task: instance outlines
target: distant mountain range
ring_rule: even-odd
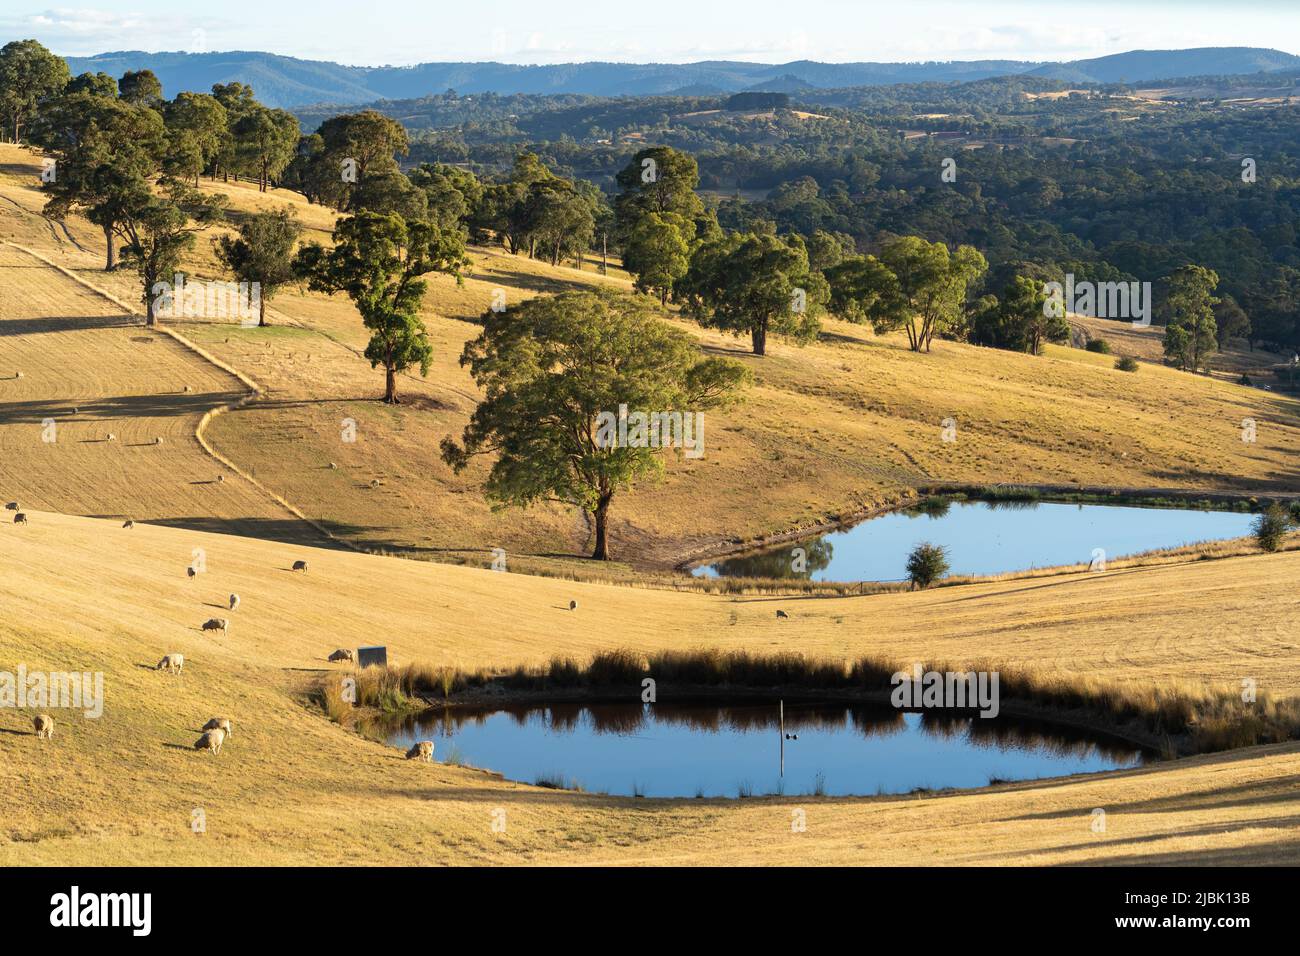
[[[252,85],[262,103],[288,108],[327,103],[343,105],[418,97],[455,88],[459,93],[631,95],[710,95],[752,90],[795,91],[924,82],[962,82],[1007,75],[1027,75],[1078,83],[1136,83],[1191,76],[1248,74],[1300,68],[1300,57],[1272,49],[1234,47],[1162,51],[1135,51],[1092,59],[1055,63],[996,60],[908,63],[829,63],[798,61],[776,65],[741,62],[709,61],[687,64],[638,64],[599,62],[530,66],[495,63],[430,63],[407,67],[356,67],[257,52],[184,53],[119,52],[67,59],[73,73],[104,71],[116,77],[128,70],[150,69],[158,76],[168,97],[182,91],[208,91],[214,83],[238,81]]]

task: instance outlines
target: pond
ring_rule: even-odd
[[[905,564],[910,551],[923,541],[945,547],[952,575],[983,575],[1092,562],[1099,548],[1108,560],[1152,550],[1249,535],[1254,516],[1244,512],[1022,501],[949,501],[937,498],[922,507],[883,515],[835,532],[692,569],[696,576],[791,578],[841,582],[906,580]]]
[[[647,797],[730,797],[773,794],[875,795],[926,789],[981,787],[995,780],[1024,780],[1138,766],[1146,758],[1132,745],[1044,724],[934,712],[905,712],[882,705],[784,701],[785,732],[798,738],[784,741],[784,773],[782,777],[778,702],[774,701],[719,705],[715,702],[556,703],[473,710],[454,708],[405,722],[386,734],[389,743],[405,749],[418,739],[435,741],[435,759],[493,770],[514,781],[551,783],[592,792]]]

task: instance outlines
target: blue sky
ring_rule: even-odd
[[[548,63],[593,60],[680,62],[714,58],[778,63],[796,59],[901,61],[994,58],[1021,59],[1072,59],[1136,49],[1166,49],[1199,46],[1268,46],[1300,54],[1300,0],[888,0],[603,0],[587,4],[534,0],[291,0],[139,0],[60,7],[20,0],[5,0],[0,8],[0,41],[33,36],[64,56],[117,50],[259,50],[358,65],[403,64],[444,60],[498,60],[517,63]]]

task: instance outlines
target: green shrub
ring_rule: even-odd
[[[924,589],[949,572],[949,566],[945,548],[928,543],[920,543],[909,555],[906,567],[909,579],[913,587]]]
[[[1085,346],[1086,350],[1090,352],[1107,355],[1112,353],[1108,342],[1102,338],[1088,339]]]
[[[1136,372],[1138,369],[1138,363],[1132,356],[1122,356],[1115,362],[1115,369],[1127,372]]]
[[[1271,505],[1255,519],[1253,530],[1254,535],[1261,549],[1271,552],[1279,550],[1283,538],[1291,523],[1291,514],[1276,503]]]

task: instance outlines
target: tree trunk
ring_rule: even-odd
[[[147,292],[145,297],[146,311],[146,327],[153,327],[157,325],[156,312],[156,304],[153,295]],[[148,283],[147,290],[152,290],[153,283]]]
[[[601,274],[603,275],[607,274],[607,237],[602,233],[602,255]]]
[[[389,404],[398,404],[397,392],[396,373],[394,368],[389,364],[386,368],[386,392],[383,401]]]
[[[259,295],[259,327],[267,327],[266,316],[266,303],[265,298]]]
[[[607,537],[608,529],[608,512],[610,503],[612,499],[612,494],[606,494],[599,499],[594,513],[595,527],[595,546],[592,556],[592,560],[610,560]]]
[[[116,266],[115,248],[114,241],[113,230],[111,225],[105,225],[103,229],[106,241],[106,260],[105,271],[113,271]]]
[[[765,322],[755,325],[751,330],[752,350],[754,355],[765,356],[766,336],[767,327]]]

